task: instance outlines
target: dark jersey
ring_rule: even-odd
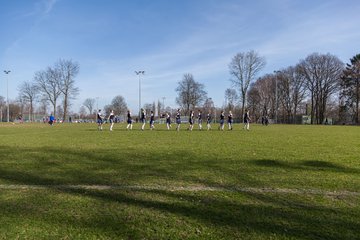
[[[224,113],[221,113],[220,118],[220,120],[224,120],[225,118],[225,117]]]
[[[233,115],[231,114],[229,114],[228,117],[228,123],[232,123],[233,119]]]
[[[102,118],[101,113],[97,113],[97,120],[102,120]]]
[[[167,115],[166,118],[166,123],[170,124],[171,123],[171,119],[170,115]]]
[[[245,112],[244,117],[244,123],[248,123],[250,119],[249,116],[248,112]]]
[[[207,114],[207,123],[209,124],[211,121],[211,114]]]
[[[145,120],[146,117],[145,112],[142,112],[141,115],[141,119],[142,121]]]
[[[176,117],[176,123],[179,124],[181,123],[181,116],[180,112],[177,112]]]
[[[129,111],[127,114],[127,123],[130,124],[132,123],[132,119],[131,114]]]
[[[193,124],[194,114],[192,113],[190,113],[189,119],[189,123],[192,124]]]

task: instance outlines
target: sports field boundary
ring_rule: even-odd
[[[97,190],[101,191],[112,190],[144,190],[177,191],[200,192],[206,191],[221,192],[265,193],[288,194],[292,194],[299,195],[303,194],[310,195],[339,196],[353,196],[355,197],[360,196],[360,192],[348,191],[330,191],[315,189],[301,189],[279,188],[270,188],[240,187],[228,187],[230,188],[222,187],[196,186],[171,186],[149,185],[28,185],[6,184],[0,184],[0,190],[40,190],[57,189],[72,190],[70,189],[79,190]]]

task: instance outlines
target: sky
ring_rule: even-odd
[[[238,53],[253,50],[266,59],[266,65],[258,77],[294,65],[314,52],[335,55],[346,64],[355,55],[360,53],[360,1],[354,0],[177,0],[0,0],[0,95],[6,97],[8,88],[9,101],[17,99],[19,85],[25,81],[32,81],[35,73],[55,64],[58,59],[72,60],[80,64],[80,71],[75,81],[80,92],[72,106],[72,111],[77,112],[86,98],[97,98],[97,106],[101,108],[110,103],[115,96],[120,95],[124,97],[130,109],[136,113],[139,106],[139,80],[134,71],[145,70],[145,75],[141,76],[141,103],[164,102],[166,106],[177,107],[175,90],[185,74],[191,73],[196,81],[205,85],[205,89],[217,107],[223,106],[225,89],[232,88],[228,66],[232,58]],[[4,74],[2,70],[12,70],[9,75]]]

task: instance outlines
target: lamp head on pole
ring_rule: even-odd
[[[144,74],[145,74],[145,71],[135,71],[135,72],[137,75]]]

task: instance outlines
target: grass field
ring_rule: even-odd
[[[59,124],[51,127],[46,124],[12,124],[2,123],[0,127],[0,239],[360,239],[360,128],[345,126],[304,126],[274,125],[268,126],[252,125],[250,131],[243,131],[240,124],[232,131],[186,131],[184,124],[180,132],[165,130],[165,125],[156,125],[156,131],[139,131],[140,125],[135,125],[133,131],[126,131],[123,124],[114,125],[114,132],[108,131],[108,124],[103,131],[97,131],[96,124]]]

